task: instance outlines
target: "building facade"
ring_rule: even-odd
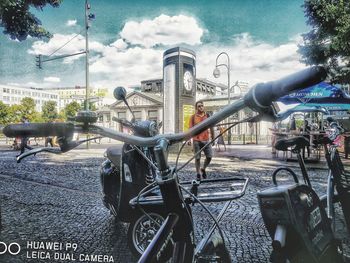
[[[58,92],[42,90],[30,87],[26,88],[27,87],[22,87],[6,85],[0,85],[0,100],[4,103],[8,105],[20,104],[23,98],[28,97],[32,98],[35,102],[37,112],[41,112],[43,104],[48,101],[55,101],[59,108],[59,100],[60,98]]]
[[[59,108],[62,109],[68,104],[74,101],[80,103],[78,104],[83,104],[86,98],[86,87],[76,86],[74,87],[69,87],[51,88],[47,88],[42,90],[49,90],[55,92],[59,94]],[[89,94],[89,98],[90,102],[93,102],[97,109],[101,109],[101,108],[114,102],[113,98],[108,98],[108,89],[97,89],[91,88]]]

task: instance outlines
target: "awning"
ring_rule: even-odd
[[[324,114],[329,114],[329,112],[326,108],[319,105],[312,105],[300,104],[298,105],[285,111],[279,113],[278,115],[280,120],[286,119],[288,117],[292,114],[295,113],[300,112],[304,113],[309,112],[320,112]]]
[[[350,97],[346,94],[338,87],[325,82],[321,82],[321,83],[288,95],[281,97],[278,101],[284,104],[306,103],[309,104],[350,104]]]

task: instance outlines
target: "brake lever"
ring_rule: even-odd
[[[71,141],[67,142],[65,139],[59,140],[60,148],[61,152],[66,152],[71,150],[75,148],[83,143],[93,140],[104,138],[101,136],[97,136],[99,137],[95,137],[87,139],[76,141]]]
[[[31,155],[35,155],[40,152],[48,152],[56,154],[59,154],[63,152],[58,148],[42,147],[40,148],[36,148],[23,153],[16,157],[17,163],[20,163],[22,159],[23,159]]]
[[[97,139],[104,138],[101,136],[97,136],[99,137],[95,137],[83,140],[77,141],[72,141],[68,142],[63,138],[64,139],[59,139],[59,143],[60,147],[56,147],[54,148],[50,147],[46,147],[36,148],[28,151],[16,157],[17,163],[20,163],[22,159],[23,159],[31,155],[35,155],[38,153],[43,152],[47,152],[56,154],[60,154],[66,152],[75,148],[85,142]]]

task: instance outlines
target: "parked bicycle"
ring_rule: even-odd
[[[164,262],[166,258],[171,258],[172,262],[231,262],[230,255],[225,247],[222,232],[217,221],[222,217],[229,203],[226,204],[212,228],[202,241],[196,245],[194,242],[192,213],[190,204],[210,200],[230,201],[242,196],[245,192],[247,180],[240,178],[233,178],[234,185],[230,185],[228,191],[214,193],[210,195],[199,195],[200,185],[206,184],[204,179],[199,186],[194,182],[189,189],[179,184],[176,169],[169,166],[167,158],[170,145],[189,139],[223,120],[238,111],[248,107],[258,113],[254,121],[264,118],[271,120],[276,119],[276,113],[271,103],[294,90],[302,89],[320,82],[325,76],[324,68],[315,67],[294,74],[277,81],[256,85],[241,99],[236,101],[194,127],[183,133],[158,135],[148,138],[125,134],[109,129],[92,125],[97,118],[94,114],[87,112],[80,114],[76,120],[84,124],[61,123],[45,124],[33,124],[29,126],[13,125],[8,126],[3,130],[7,136],[12,137],[17,135],[38,136],[44,136],[55,135],[59,137],[60,148],[62,153],[75,147],[78,143],[70,140],[74,131],[96,134],[118,140],[141,147],[154,147],[155,164],[157,168],[156,178],[155,182],[158,186],[167,215],[151,242],[139,260],[139,262]],[[143,209],[154,201],[148,194],[156,187],[152,184],[141,190],[137,198],[133,199],[134,203]],[[40,151],[27,152],[17,158],[20,159]],[[337,255],[337,250],[327,247],[328,253]],[[214,230],[218,228],[218,235]],[[315,228],[319,225],[316,221]]]
[[[272,179],[275,186],[264,190],[258,193],[258,197],[261,211],[265,225],[273,239],[272,244],[273,250],[270,258],[272,262],[298,262],[302,260],[305,262],[342,262],[343,259],[340,254],[335,254],[331,252],[337,249],[341,249],[341,242],[334,239],[333,233],[335,229],[335,212],[334,203],[340,201],[346,222],[350,220],[349,213],[349,201],[350,197],[349,186],[349,176],[347,176],[338,153],[336,145],[334,143],[340,131],[339,126],[332,124],[334,130],[332,136],[320,136],[314,143],[323,145],[326,160],[329,169],[326,194],[319,198],[313,189],[305,164],[301,151],[306,147],[310,146],[309,140],[302,136],[286,139],[282,139],[276,142],[275,149],[282,151],[287,151],[291,148],[291,152],[296,154],[301,171],[304,184],[300,184],[297,174],[290,168],[286,167],[280,167],[275,170],[272,175]],[[276,177],[281,172],[286,172],[293,177],[296,184],[278,185]],[[336,187],[337,195],[335,192]],[[323,209],[326,208],[327,212]]]

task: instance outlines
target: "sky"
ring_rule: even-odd
[[[306,67],[299,61],[301,56],[297,53],[298,45],[302,41],[301,34],[309,30],[306,24],[301,0],[206,0],[166,1],[136,0],[130,1],[90,0],[91,7],[90,12],[96,15],[89,28],[90,66],[90,86],[98,88],[107,88],[111,90],[118,86],[129,87],[139,85],[142,80],[162,78],[162,60],[163,52],[171,47],[181,46],[189,48],[196,52],[197,64],[197,78],[202,78],[221,83],[227,83],[226,69],[222,68],[221,78],[215,79],[212,74],[217,56],[220,52],[226,52],[230,55],[231,68],[230,72],[232,85],[236,80],[248,82],[250,86],[258,82],[273,80]],[[59,8],[45,7],[43,11],[32,9],[41,21],[43,26],[54,35],[50,40],[30,38],[21,42],[10,40],[7,35],[0,34],[0,84],[40,87],[62,87],[85,86],[85,60],[84,55],[46,62],[41,70],[35,67],[35,55],[41,54],[47,56],[56,51],[51,57],[79,52],[85,49],[84,22],[84,0],[64,0]],[[221,56],[218,63],[227,63],[226,57]],[[68,41],[70,42],[59,50]]]

